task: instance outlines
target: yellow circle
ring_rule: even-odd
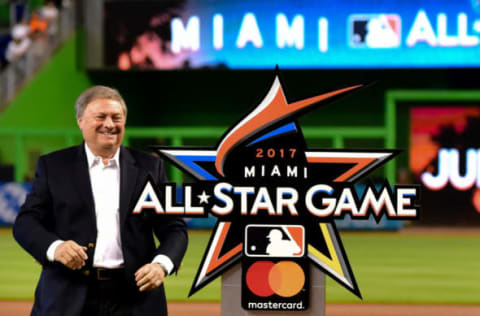
[[[301,267],[296,263],[292,261],[280,261],[272,267],[269,273],[269,284],[272,290],[278,295],[284,297],[291,297],[299,293],[303,287],[305,282],[305,275]]]

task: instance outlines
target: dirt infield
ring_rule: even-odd
[[[480,306],[444,305],[410,305],[388,304],[327,304],[326,311],[326,316],[342,316],[346,315],[353,316],[403,316],[407,315],[412,316],[476,316],[480,315]],[[216,303],[175,303],[169,303],[169,315],[174,316],[220,316],[220,304]],[[28,316],[32,305],[31,302],[0,302],[0,314],[11,316]]]

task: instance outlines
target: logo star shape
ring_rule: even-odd
[[[200,202],[199,203],[201,204],[206,203],[204,204],[208,204],[208,201],[210,197],[210,195],[208,195],[207,196],[206,191],[202,191],[202,194],[201,195],[197,195],[197,198],[198,196]]]
[[[257,146],[274,143],[281,139],[287,144],[298,144],[298,162],[304,166],[313,180],[325,183],[354,183],[395,156],[397,152],[392,150],[366,151],[342,150],[311,150],[307,148],[300,126],[295,118],[309,110],[338,98],[361,87],[359,86],[349,87],[291,103],[287,102],[278,76],[276,76],[272,86],[263,101],[232,128],[224,134],[216,148],[175,148],[157,147],[158,153],[195,178],[201,183],[209,183],[221,181],[235,181],[227,172],[230,167],[227,160],[242,159],[242,155],[238,154],[239,150],[251,150]],[[322,221],[317,218],[304,218],[300,221],[307,231],[307,256],[312,264],[330,276],[361,299],[361,295],[347,257],[334,221]],[[250,218],[236,221],[220,218],[215,226],[190,291],[189,297],[211,282],[239,261],[242,256],[244,228]],[[208,204],[208,196],[205,190],[198,197],[201,203]]]

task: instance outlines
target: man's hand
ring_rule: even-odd
[[[73,270],[81,269],[85,264],[85,260],[89,259],[86,253],[87,248],[83,246],[78,245],[75,241],[70,240],[60,243],[55,251],[54,256],[54,260],[60,262],[67,267]]]
[[[162,266],[157,263],[152,263],[150,264],[146,264],[139,269],[135,274],[136,283],[139,288],[140,292],[152,290],[158,288],[162,284],[165,277],[166,273]]]

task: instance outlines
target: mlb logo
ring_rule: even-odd
[[[400,46],[401,42],[401,20],[399,16],[395,14],[367,14],[363,15],[351,15],[349,18],[349,43],[351,47],[360,48],[395,48]]]
[[[303,257],[305,250],[305,231],[303,226],[295,225],[267,225],[251,224],[253,225],[246,225],[245,232],[244,252],[247,257]]]

